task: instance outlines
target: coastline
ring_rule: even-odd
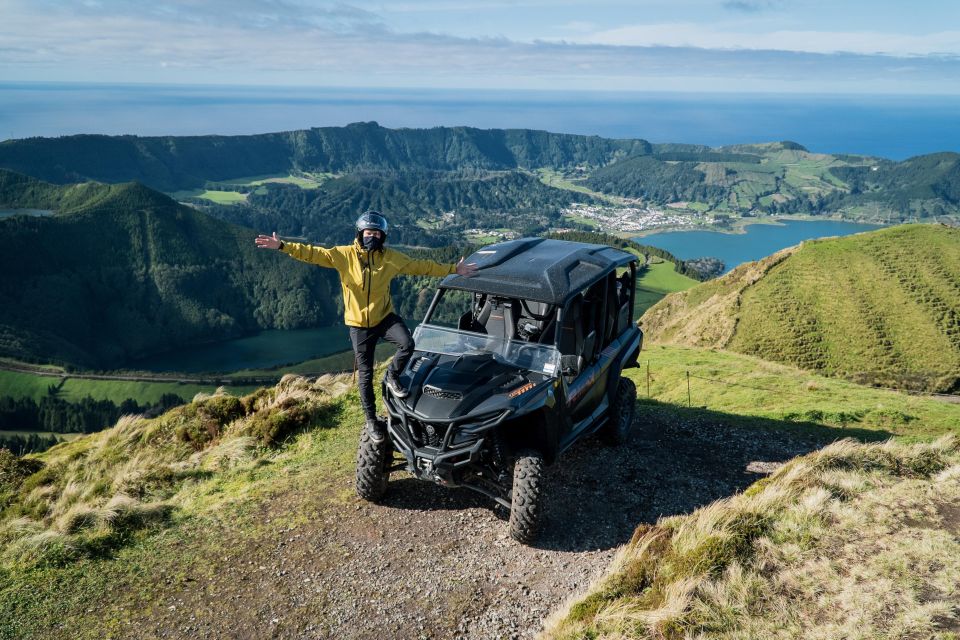
[[[889,225],[881,222],[867,221],[846,218],[838,216],[815,216],[807,214],[784,216],[767,216],[755,218],[740,218],[734,221],[731,227],[726,228],[703,226],[694,227],[686,226],[668,226],[636,232],[617,232],[612,235],[627,239],[638,239],[649,236],[663,233],[686,232],[707,232],[728,235],[744,235],[748,233],[746,227],[754,225],[785,226],[785,222],[795,221],[804,222],[843,222],[857,224],[871,225],[881,228]]]

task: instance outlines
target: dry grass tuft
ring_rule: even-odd
[[[929,444],[906,445],[893,442],[865,445],[845,440],[793,461],[742,494],[716,502],[689,515],[664,519],[654,526],[641,526],[612,564],[606,576],[595,583],[586,594],[550,618],[542,638],[703,638],[732,639],[776,637],[893,639],[907,637],[933,637],[957,619],[960,590],[960,541],[946,528],[943,504],[960,504],[960,457],[956,439],[947,437]]]
[[[219,389],[213,394],[199,394],[191,404],[179,406],[152,420],[139,416],[122,416],[113,428],[51,448],[37,459],[15,457],[0,450],[0,567],[63,563],[86,554],[101,554],[130,538],[130,533],[167,521],[187,480],[204,478],[254,461],[294,434],[317,427],[331,426],[338,405],[329,401],[350,388],[350,376],[325,376],[315,381],[288,374],[273,388],[266,388],[239,399]]]

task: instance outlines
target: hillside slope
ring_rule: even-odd
[[[290,328],[331,324],[338,319],[335,306],[328,302],[339,291],[333,274],[256,250],[253,231],[219,221],[139,184],[104,185],[95,183],[55,186],[0,169],[0,208],[55,209],[54,216],[14,216],[0,219],[0,231],[6,244],[0,258],[0,356],[101,368],[119,367],[128,360],[180,346],[247,334],[263,328]]]
[[[950,393],[960,387],[960,229],[931,225],[908,225],[845,237],[811,241],[756,262],[742,265],[722,278],[667,297],[644,315],[642,322],[647,338],[657,342],[723,348],[871,384]]]
[[[350,377],[307,380],[290,375],[278,385],[237,399],[222,393],[203,397],[154,419],[124,418],[113,428],[21,460],[0,453],[0,635],[1,639],[70,638],[324,637],[353,638],[460,637],[474,639],[535,635],[549,612],[583,588],[613,559],[617,548],[629,542],[638,524],[653,525],[660,516],[684,514],[745,489],[779,463],[844,437],[880,440],[892,434],[925,441],[960,428],[953,405],[819,377],[745,356],[660,346],[651,351],[654,399],[638,404],[636,433],[628,445],[613,450],[592,439],[577,445],[547,472],[548,519],[541,542],[530,548],[509,540],[503,514],[482,497],[414,480],[401,471],[392,476],[385,505],[360,502],[353,492],[353,465],[362,416]],[[685,407],[684,369],[705,376],[720,371],[733,381],[772,392],[716,384],[708,396],[695,387],[696,407]],[[642,390],[642,370],[629,371]]]

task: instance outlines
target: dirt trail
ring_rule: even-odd
[[[393,475],[385,505],[372,505],[355,498],[332,500],[309,490],[271,504],[265,519],[282,519],[295,512],[319,512],[319,517],[306,525],[284,529],[259,540],[235,540],[232,553],[214,562],[209,579],[179,581],[153,611],[138,615],[129,637],[196,638],[530,638],[540,631],[544,618],[572,595],[584,589],[606,567],[620,545],[628,541],[636,526],[664,515],[684,513],[743,488],[761,476],[746,468],[769,471],[771,462],[786,460],[823,443],[781,431],[725,427],[719,414],[689,414],[685,419],[656,408],[643,411],[655,424],[639,425],[631,443],[613,450],[592,439],[577,446],[547,471],[548,518],[545,531],[537,546],[524,547],[509,539],[504,515],[491,507],[491,501],[464,490],[448,490],[415,480],[403,473]],[[352,490],[352,477],[345,468],[333,489],[342,495]]]

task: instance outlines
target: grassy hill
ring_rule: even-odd
[[[424,484],[396,478],[400,503],[362,510],[352,494],[351,479],[357,432],[363,421],[349,375],[310,381],[291,375],[276,385],[239,398],[223,393],[204,395],[155,419],[125,417],[115,427],[22,459],[0,454],[0,638],[161,637],[160,621],[178,637],[190,637],[200,620],[221,629],[240,619],[267,633],[271,618],[283,619],[283,632],[306,631],[313,622],[336,624],[342,604],[326,588],[344,580],[356,590],[388,582],[410,565],[416,582],[422,582],[422,565],[410,563],[411,550],[437,541],[456,567],[467,536],[488,535],[470,528],[475,503],[445,489],[416,492]],[[706,431],[721,448],[725,432],[760,441],[785,433],[797,441],[820,441],[846,436],[872,441],[892,435],[921,443],[918,448],[849,446],[798,463],[776,476],[797,482],[781,490],[779,480],[763,481],[730,510],[725,502],[685,519],[638,530],[636,541],[685,530],[675,577],[707,594],[710,577],[734,576],[730,557],[751,571],[773,551],[762,540],[786,541],[776,562],[810,558],[825,537],[823,519],[837,511],[848,523],[875,516],[878,505],[905,505],[890,517],[911,514],[910,534],[928,536],[923,545],[948,542],[938,536],[937,499],[952,500],[958,475],[944,470],[957,456],[951,444],[929,445],[931,439],[959,430],[956,406],[822,377],[745,356],[690,348],[658,347],[641,356],[651,363],[652,398],[639,401],[640,430],[677,426],[679,437],[692,441],[690,429]],[[626,547],[610,581],[621,581],[576,606],[564,628],[610,631],[612,622],[639,623],[614,616],[606,604],[642,609],[646,602],[631,602],[639,576],[630,571],[660,560],[631,561],[643,550],[634,543]],[[442,608],[454,617],[441,628],[455,633],[458,612],[472,612],[476,595],[469,575],[434,586],[403,606]],[[902,588],[946,598],[953,569],[945,570],[931,592],[915,581]],[[374,554],[379,573],[344,573],[354,557]],[[823,592],[820,583],[798,582],[791,596],[810,599]],[[895,544],[897,538],[878,525],[868,530],[870,544]],[[813,493],[798,490],[811,466],[828,473],[830,485],[818,475],[810,480]],[[410,529],[377,531],[381,518],[393,514]],[[438,537],[417,523],[444,521],[454,528]],[[686,407],[685,371],[695,374],[694,407]],[[841,582],[835,582],[823,607],[844,603]],[[889,487],[904,477],[911,480],[893,493],[869,493],[864,489]],[[583,484],[557,467],[549,472],[561,483]],[[645,395],[646,368],[628,372]],[[374,593],[385,612],[401,605]],[[558,552],[533,548],[527,561]],[[272,564],[278,550],[288,549],[286,563]],[[919,613],[933,617],[943,611],[931,605]],[[700,378],[724,378],[728,384],[705,384]],[[494,569],[491,599],[500,601]],[[515,544],[493,541],[485,552]],[[558,553],[556,564],[567,563],[571,553]],[[188,591],[201,594],[199,601],[184,600]],[[849,535],[845,524],[829,535]],[[642,449],[641,457],[658,455],[657,450]],[[616,476],[629,492],[632,480]],[[884,604],[905,590],[886,593]],[[383,535],[401,540],[387,546]],[[706,557],[702,565],[684,559]]]
[[[871,384],[921,390],[948,392],[960,388],[960,235],[960,229],[931,225],[908,225],[852,236],[807,242],[754,263],[742,265],[725,276],[665,299],[645,313],[642,322],[647,338],[655,342],[719,347]]]
[[[7,247],[0,255],[0,355],[35,362],[51,362],[101,368],[117,368],[130,359],[164,351],[172,345],[186,345],[244,335],[265,328],[290,328],[331,324],[339,319],[334,305],[328,303],[338,290],[333,273],[286,260],[255,248],[252,231],[217,220],[136,183],[109,185],[94,183],[57,186],[0,169],[0,208],[54,209],[54,216],[12,216],[0,220],[0,229]]]

